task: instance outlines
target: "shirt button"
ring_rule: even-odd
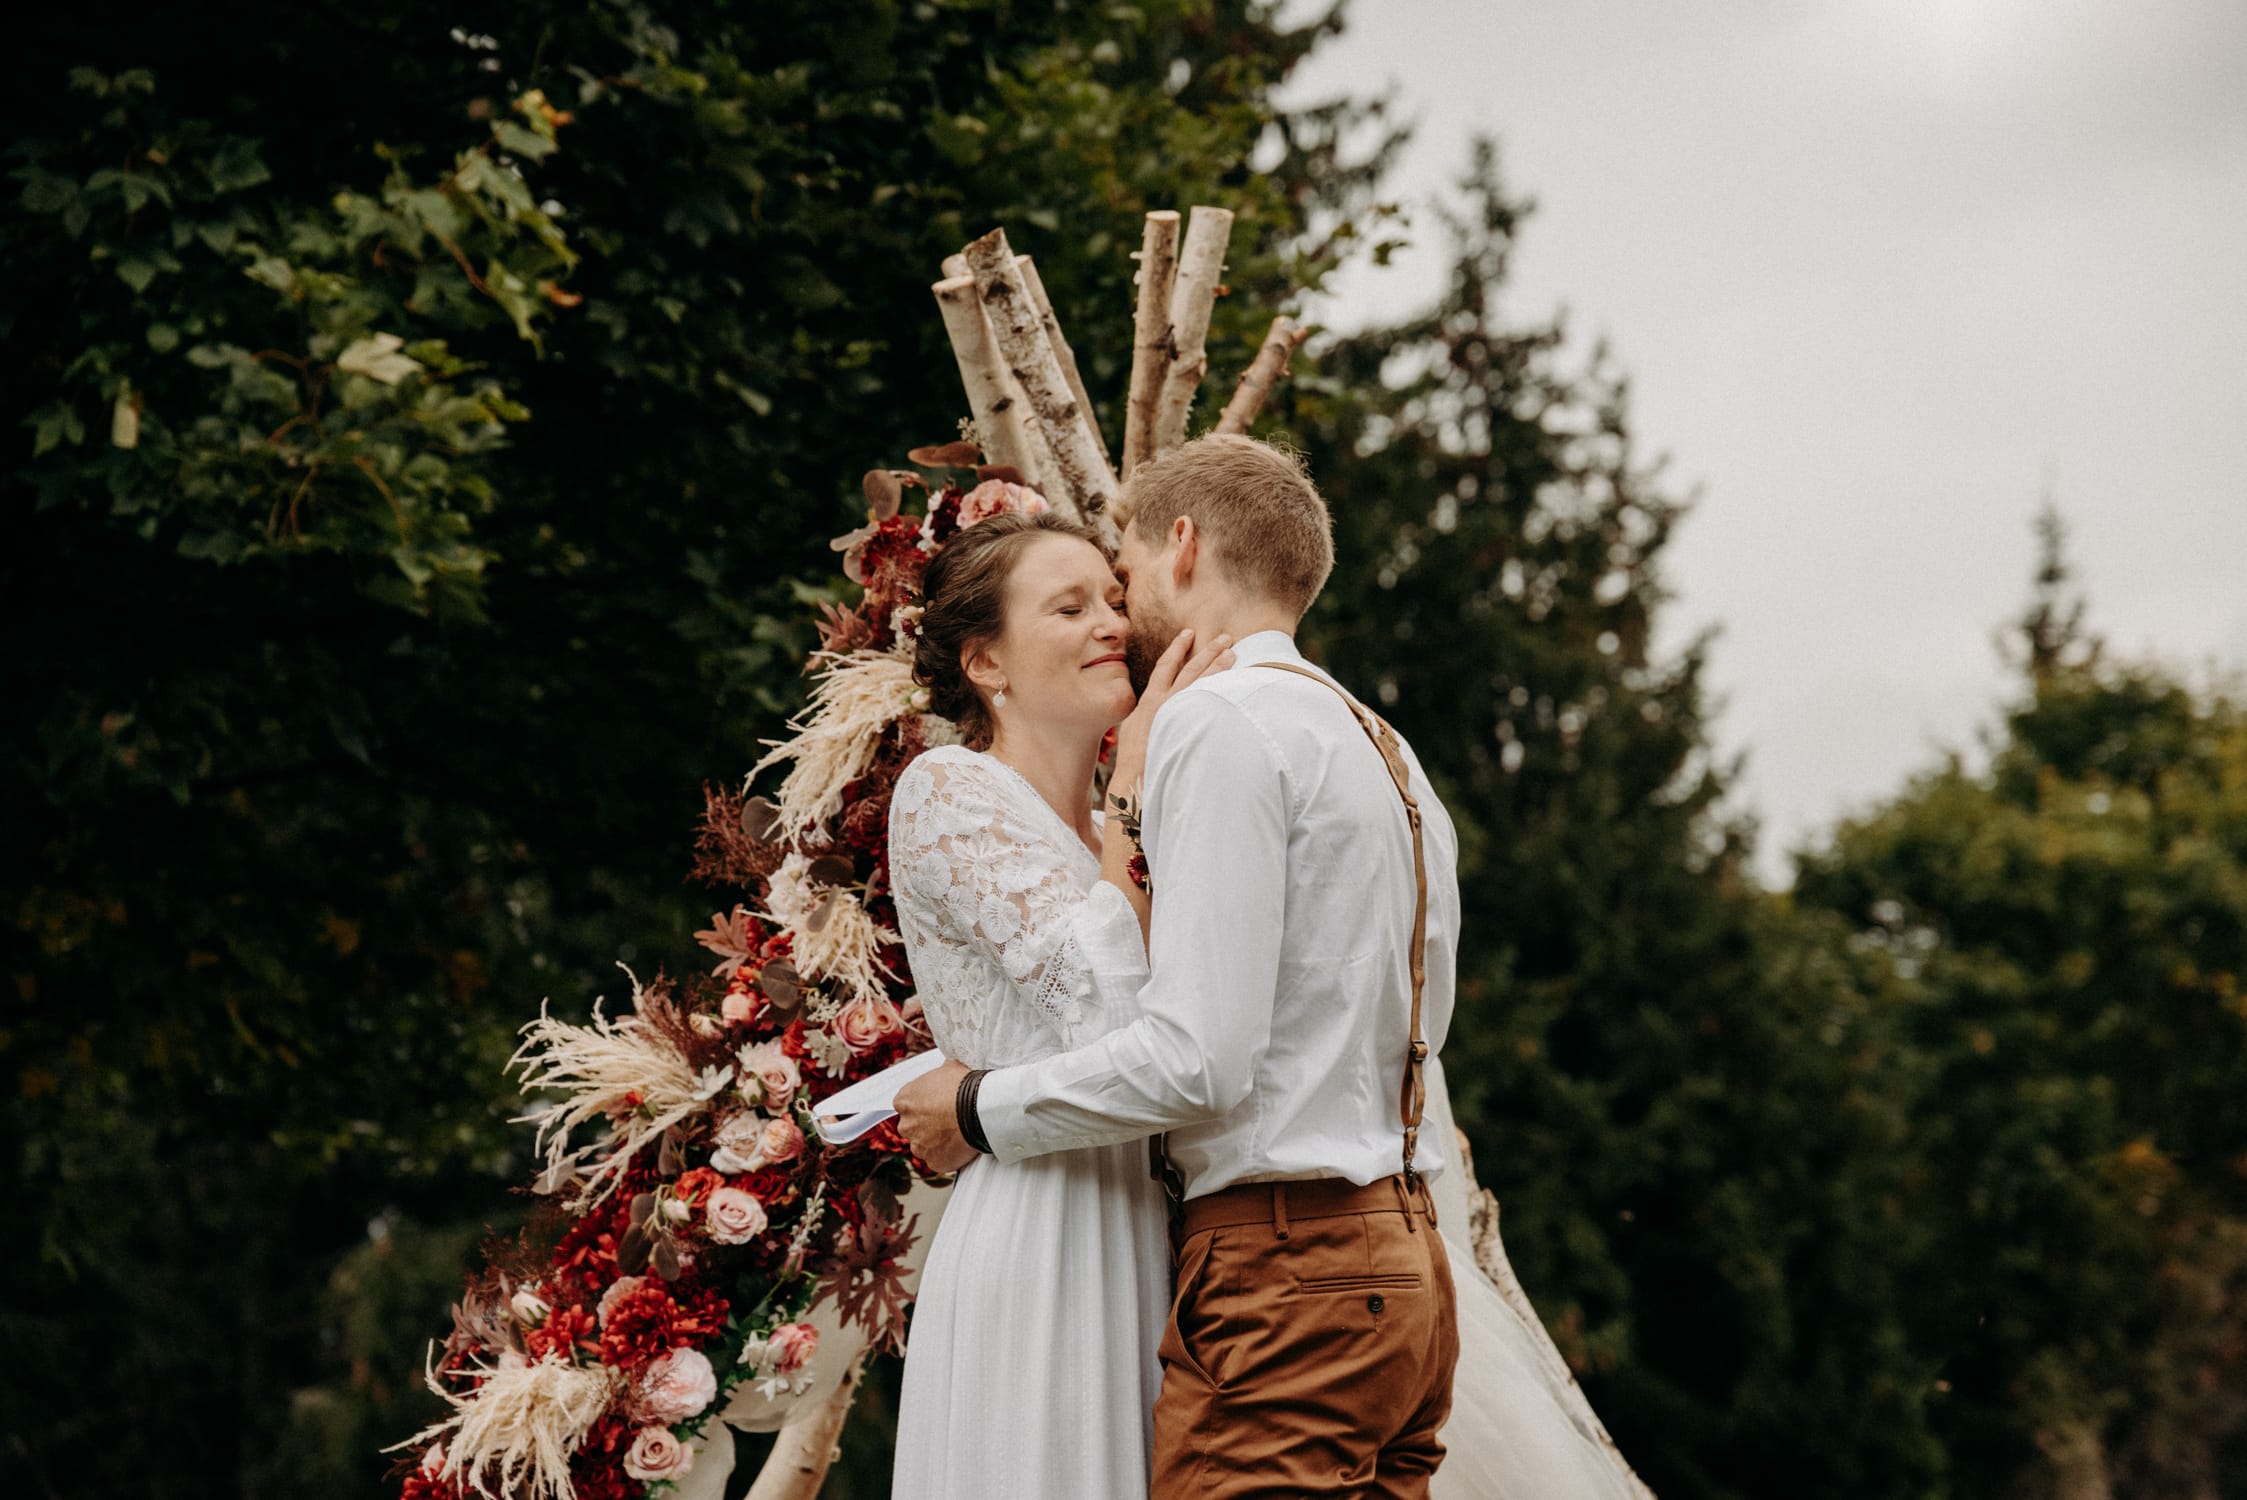
[[[1370,1312],[1377,1315],[1383,1312],[1385,1305],[1383,1297],[1378,1294],[1373,1294],[1367,1298],[1367,1305]]]

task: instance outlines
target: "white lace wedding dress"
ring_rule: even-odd
[[[922,1274],[904,1371],[892,1495],[901,1500],[1142,1500],[1159,1368],[1155,1353],[1171,1295],[1165,1204],[1148,1174],[1143,1144],[1056,1154],[1005,1166],[983,1157],[962,1172],[946,1203],[925,1200],[924,1223],[942,1213]],[[900,778],[891,810],[891,880],[913,972],[938,1045],[969,1066],[1004,1066],[1066,1050],[1131,1020],[1147,967],[1136,918],[1121,894],[1098,880],[1099,859],[1015,771],[989,755],[950,746],[924,754]],[[1445,1172],[1432,1183],[1458,1296],[1462,1348],[1444,1440],[1449,1452],[1432,1485],[1437,1500],[1650,1500],[1613,1449],[1525,1299],[1517,1306],[1476,1266],[1466,1238],[1469,1213],[1460,1173]],[[1428,1128],[1449,1141],[1453,1122],[1441,1067],[1430,1067]]]
[[[1149,1174],[1144,1144],[1067,1151],[1010,1166],[979,1158],[959,1175],[923,1267],[904,1368],[892,1491],[897,1500],[1143,1500],[1159,1367],[1155,1354],[1171,1292],[1164,1200]],[[1020,776],[998,759],[958,746],[927,752],[900,776],[891,807],[890,880],[917,990],[939,1048],[970,1067],[1005,1067],[1068,1050],[1131,1020],[1147,967],[1137,919],[1121,893],[1099,881],[1099,858]]]

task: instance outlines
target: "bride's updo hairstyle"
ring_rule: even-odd
[[[922,580],[923,613],[918,626],[913,670],[914,680],[929,690],[931,711],[954,723],[972,748],[987,748],[996,729],[989,706],[964,671],[963,658],[998,639],[1004,630],[1006,589],[1016,567],[1034,539],[1047,534],[1076,538],[1099,548],[1099,540],[1089,528],[1048,511],[1035,514],[1004,513],[973,524],[954,536],[931,561]]]

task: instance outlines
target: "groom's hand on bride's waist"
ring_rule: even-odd
[[[919,1159],[932,1171],[943,1173],[957,1172],[979,1154],[964,1134],[960,1118],[961,1084],[971,1071],[958,1061],[948,1061],[906,1084],[895,1096],[898,1128]]]

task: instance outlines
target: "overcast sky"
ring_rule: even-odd
[[[1525,321],[1565,306],[1580,346],[1605,333],[1632,382],[1638,437],[1700,501],[1669,550],[1669,643],[1719,624],[1712,671],[1721,749],[1749,752],[1743,800],[1763,817],[1763,873],[1784,880],[1787,851],[1893,790],[1952,745],[1970,753],[2008,684],[1991,635],[2024,602],[2033,561],[2031,519],[2047,487],[2065,512],[2095,625],[2126,655],[2156,655],[2196,675],[2247,667],[2247,3],[2091,0],[1357,0],[1350,31],[1307,64],[1293,99],[1394,85],[1419,134],[1395,185],[1407,202],[1438,192],[1459,173],[1472,132],[1497,135],[1511,189],[1538,201],[1517,256],[1512,308]],[[1407,309],[1436,293],[1445,268],[1440,233],[1422,217],[1421,250],[1347,276],[1318,316],[1339,327]]]

